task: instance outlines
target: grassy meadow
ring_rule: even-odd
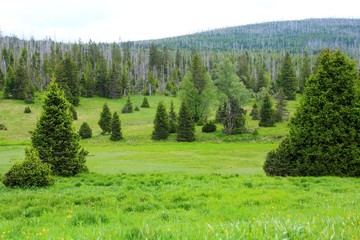
[[[201,128],[197,126],[195,143],[176,143],[174,134],[166,141],[155,142],[150,140],[157,103],[162,99],[169,109],[171,99],[179,107],[179,99],[162,96],[148,96],[151,108],[128,114],[119,114],[125,139],[120,142],[111,142],[108,135],[100,135],[100,129],[97,124],[103,104],[107,102],[111,110],[120,112],[127,99],[113,100],[98,98],[82,99],[77,110],[78,120],[73,123],[76,130],[86,120],[94,132],[91,139],[81,140],[81,144],[89,153],[87,164],[91,172],[71,178],[56,178],[56,183],[49,188],[19,189],[9,189],[0,184],[0,239],[360,239],[360,232],[359,179],[330,177],[273,178],[265,176],[262,167],[267,152],[275,148],[288,131],[287,122],[271,128],[258,128],[258,134],[246,134],[235,136],[227,136],[221,133],[221,125],[215,133],[201,133]],[[41,94],[31,107],[32,114],[23,114],[24,109],[27,105],[20,101],[0,99],[0,120],[9,130],[0,132],[0,177],[15,163],[24,158],[24,148],[30,145],[30,134],[41,111]],[[143,96],[132,96],[133,107],[140,106]],[[247,128],[255,128],[258,124],[248,116]],[[292,112],[296,109],[297,102],[289,102],[288,109]]]

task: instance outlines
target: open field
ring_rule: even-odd
[[[171,99],[179,106],[178,98],[155,96],[149,98],[151,108],[128,114],[120,114],[125,140],[120,142],[111,142],[108,135],[102,136],[97,123],[103,103],[108,102],[111,111],[120,110],[127,99],[111,100],[98,98],[83,99],[77,109],[79,120],[74,122],[76,130],[85,120],[93,130],[93,138],[81,141],[82,146],[89,151],[88,164],[91,173],[69,178],[56,178],[56,185],[43,189],[9,189],[0,184],[0,239],[271,239],[360,239],[360,179],[328,177],[314,178],[269,178],[263,173],[262,166],[266,153],[277,146],[279,141],[289,131],[285,122],[273,128],[260,128],[257,135],[224,136],[221,132],[221,125],[216,133],[203,134],[197,126],[197,143],[177,143],[172,135],[168,141],[153,142],[150,138],[156,105],[162,98],[168,107]],[[0,99],[0,123],[7,125],[8,131],[0,131],[0,175],[4,174],[15,162],[24,158],[24,148],[30,144],[29,131],[33,129],[41,110],[40,95],[35,104],[31,106],[32,114],[24,114],[25,103],[18,101]],[[133,96],[133,106],[140,106],[143,96]],[[256,127],[257,122],[249,119],[247,123],[249,128]],[[291,101],[288,108],[293,112],[297,103]]]

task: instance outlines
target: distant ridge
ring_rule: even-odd
[[[302,52],[303,50],[312,51],[317,51],[324,48],[329,48],[333,49],[338,48],[353,54],[359,54],[360,40],[360,19],[327,18],[321,19],[313,19],[286,21],[269,22],[233,27],[229,27],[180,36],[155,40],[141,41],[135,43],[138,45],[148,46],[151,42],[166,46],[171,49],[179,48],[184,49],[217,50],[225,51],[234,50],[263,50],[274,51],[287,50],[296,53]]]

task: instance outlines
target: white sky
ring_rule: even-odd
[[[360,0],[354,0],[250,0],[222,0],[218,1],[212,0],[180,0],[174,1],[168,0],[73,0],[0,0],[0,30],[4,36],[12,34],[27,39],[32,36],[36,39],[42,39],[46,37],[50,37],[55,40],[67,42],[81,40],[86,42],[90,39],[97,42],[107,42],[151,39],[175,36],[223,27],[235,26],[268,21],[331,17],[360,18]]]

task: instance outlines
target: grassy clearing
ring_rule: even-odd
[[[326,177],[322,178],[269,178],[264,175],[262,165],[268,151],[275,148],[288,131],[287,123],[282,123],[272,128],[258,128],[258,135],[246,134],[235,136],[227,136],[221,133],[221,125],[215,133],[205,134],[197,127],[195,143],[177,143],[173,134],[167,142],[155,142],[150,139],[157,102],[163,100],[168,107],[172,99],[179,106],[179,99],[152,95],[149,99],[151,107],[131,114],[120,114],[125,140],[120,142],[111,142],[108,135],[100,135],[100,129],[97,124],[102,106],[106,101],[112,111],[121,109],[127,99],[111,100],[98,98],[82,99],[77,111],[79,120],[74,122],[75,128],[79,128],[82,122],[87,121],[93,130],[93,138],[80,141],[89,152],[88,165],[92,173],[71,178],[56,178],[55,185],[45,189],[7,189],[0,183],[0,239],[360,239],[359,179]],[[41,94],[31,106],[32,114],[23,114],[26,105],[21,101],[0,99],[0,123],[7,125],[8,131],[0,131],[0,176],[6,172],[14,163],[24,158],[24,148],[30,144],[29,131],[33,129],[41,110]],[[133,106],[140,106],[143,96],[132,96]],[[254,129],[258,124],[248,116],[247,126]],[[288,109],[292,112],[296,109],[297,102],[289,102]]]
[[[0,202],[2,206],[9,206],[0,210],[0,238],[9,239],[179,239],[348,239],[358,239],[360,235],[359,179],[323,178],[270,178],[258,175],[244,176],[233,174],[220,175],[216,174],[126,174],[110,175],[89,174],[70,178],[58,178],[55,185],[46,189],[33,189],[25,190],[0,188],[1,194]]]

